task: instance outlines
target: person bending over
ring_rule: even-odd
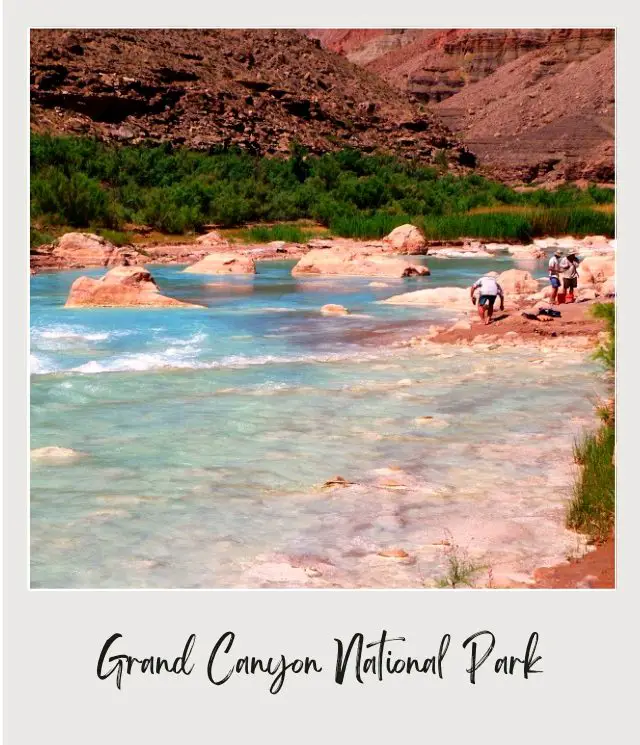
[[[500,310],[504,311],[504,296],[502,288],[496,279],[497,274],[492,272],[479,278],[471,288],[470,293],[473,304],[476,304],[475,292],[479,290],[478,306],[478,312],[481,320],[488,326],[491,322],[494,305],[497,297],[500,297]]]

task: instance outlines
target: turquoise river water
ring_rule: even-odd
[[[69,286],[80,274],[100,276],[102,271],[43,273],[31,278],[31,448],[58,446],[78,450],[79,457],[63,461],[31,460],[31,587],[63,588],[370,587],[420,587],[432,584],[447,571],[445,539],[459,546],[499,578],[525,581],[535,567],[561,560],[576,547],[576,537],[563,528],[563,510],[571,491],[573,438],[592,421],[593,402],[604,386],[596,366],[583,352],[554,349],[432,345],[419,349],[391,347],[390,340],[413,335],[448,317],[442,310],[384,305],[376,301],[408,290],[436,286],[466,286],[483,271],[510,268],[508,259],[430,260],[431,278],[385,281],[388,287],[370,287],[370,278],[293,279],[290,273],[293,262],[259,262],[256,277],[207,277],[181,273],[182,267],[150,266],[163,292],[206,305],[206,309],[63,309]],[[324,317],[318,310],[327,302],[344,304],[352,313],[345,317]],[[348,488],[320,489],[335,474],[355,483]],[[387,548],[401,548],[409,555],[401,560],[378,555]]]

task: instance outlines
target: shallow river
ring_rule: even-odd
[[[483,271],[508,269],[511,260],[429,260],[431,278],[386,281],[389,287],[369,287],[370,279],[292,279],[290,262],[260,262],[255,278],[206,277],[180,273],[181,267],[150,267],[163,292],[207,305],[207,309],[63,309],[69,286],[80,274],[100,276],[101,270],[42,274],[31,278],[31,447],[73,447],[82,457],[62,463],[31,461],[31,581],[33,587],[422,587],[447,574],[446,540],[457,545],[497,579],[525,580],[536,566],[560,561],[577,548],[577,538],[563,528],[564,506],[571,493],[573,439],[592,422],[594,400],[604,390],[598,367],[581,353],[555,350],[433,346],[418,350],[390,348],[389,339],[414,334],[447,317],[442,311],[383,305],[375,302],[397,293],[429,286],[466,286]],[[346,317],[323,317],[318,309],[327,302],[344,304],[352,313]],[[319,486],[337,474],[356,485],[324,491]],[[399,560],[377,554],[387,548],[402,548],[409,556]]]

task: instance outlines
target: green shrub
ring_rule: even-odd
[[[118,227],[119,217],[117,208],[107,191],[94,179],[81,172],[77,172],[67,176],[63,170],[49,169],[31,180],[33,208],[37,214],[49,217],[53,224],[66,224],[76,227],[85,227],[94,221],[109,227]]]
[[[567,518],[568,527],[588,535],[595,541],[600,542],[606,540],[613,528],[615,516],[615,422],[614,407],[610,405],[601,407],[598,413],[603,422],[596,433],[587,435],[574,446],[574,458],[580,467],[580,473],[574,485],[574,495],[569,507]],[[607,342],[600,347],[596,355],[610,371],[615,369],[615,303],[599,303],[593,306],[593,315],[605,320],[609,337]]]
[[[446,154],[440,154],[440,169],[388,156],[366,154],[350,149],[313,157],[297,144],[292,146],[289,157],[261,158],[234,149],[200,153],[169,145],[115,146],[84,137],[61,137],[33,134],[31,140],[31,217],[40,224],[86,226],[92,223],[115,230],[127,221],[143,223],[167,232],[193,231],[210,222],[231,228],[249,222],[315,219],[343,236],[378,238],[388,226],[421,219],[430,237],[441,239],[467,236],[491,239],[529,240],[532,236],[558,233],[614,235],[614,214],[592,209],[613,202],[614,191],[591,185],[586,191],[567,186],[552,192],[540,189],[522,193],[473,173],[460,177],[446,171]],[[521,211],[517,214],[501,214],[501,208]],[[486,214],[467,214],[472,210],[485,210]]]
[[[247,242],[256,243],[267,243],[273,241],[284,241],[290,243],[304,243],[316,232],[312,230],[307,230],[295,225],[282,225],[264,226],[258,226],[252,227],[246,230],[243,235]]]
[[[411,218],[406,215],[392,215],[381,213],[376,213],[371,215],[362,214],[342,215],[328,219],[329,227],[332,233],[344,237],[359,239],[380,239],[400,225],[410,222]]]
[[[102,228],[96,228],[95,230],[96,234],[104,238],[114,245],[119,247],[131,244],[131,237],[128,233]]]
[[[43,244],[48,244],[53,242],[54,238],[52,235],[40,231],[33,227],[30,227],[30,247],[33,248],[39,246]]]
[[[612,373],[615,369],[615,303],[598,303],[593,306],[592,311],[594,316],[605,320],[606,326],[609,333],[607,341],[603,344],[601,344],[595,354],[595,358],[600,360]]]
[[[600,542],[606,539],[612,529],[615,515],[615,467],[613,462],[615,442],[615,424],[610,421],[602,424],[596,433],[585,436],[574,448],[574,458],[580,466],[580,472],[574,487],[574,495],[569,507],[567,518],[568,528],[587,534],[595,541]]]

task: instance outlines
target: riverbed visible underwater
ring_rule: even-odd
[[[432,344],[420,349],[392,347],[389,340],[426,332],[430,324],[453,318],[443,310],[380,304],[376,301],[402,292],[434,286],[467,286],[484,271],[511,268],[511,259],[429,259],[431,278],[382,280],[388,287],[370,287],[371,278],[291,278],[292,262],[259,262],[255,277],[182,275],[180,266],[149,266],[163,293],[205,305],[207,309],[63,309],[69,287],[78,275],[100,276],[105,270],[43,273],[31,278],[31,448],[54,446],[75,449],[77,458],[31,461],[31,586],[51,588],[387,587],[430,587],[446,575],[452,544],[497,581],[526,581],[535,567],[560,561],[578,549],[579,539],[564,528],[564,509],[572,491],[574,438],[593,423],[593,404],[605,388],[598,365],[577,349]],[[348,317],[323,316],[318,310],[327,302],[347,306]],[[354,485],[322,489],[323,482],[339,475]],[[408,556],[393,559],[378,553],[399,548]],[[532,273],[543,276],[543,262]]]

